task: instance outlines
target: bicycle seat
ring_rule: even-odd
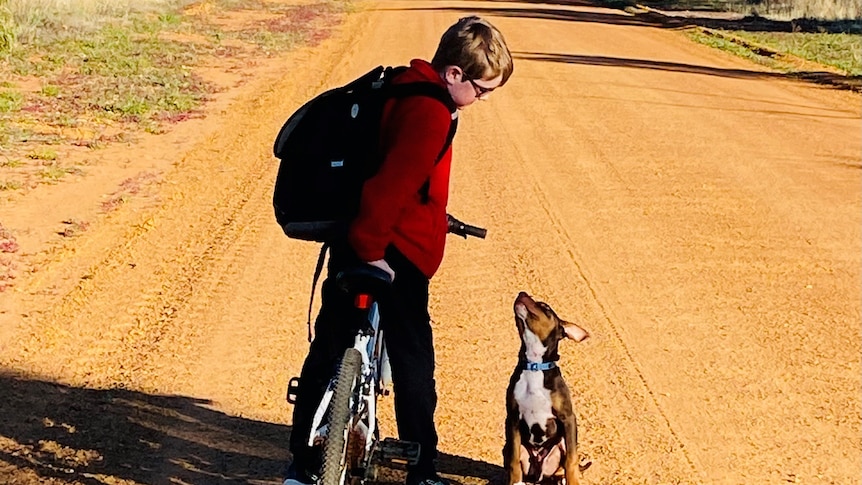
[[[391,285],[391,280],[387,272],[374,266],[368,265],[361,265],[343,270],[336,275],[336,283],[341,290],[351,294],[356,294],[365,293],[379,298]]]

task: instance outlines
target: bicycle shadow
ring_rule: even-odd
[[[212,408],[212,401],[185,396],[152,394],[126,389],[91,389],[20,376],[0,369],[0,483],[78,484],[91,485],[129,481],[146,484],[281,484],[285,465],[289,457],[288,447],[291,426],[229,415]],[[465,485],[495,483],[502,474],[501,467],[457,455],[441,454],[438,464],[440,472]],[[403,472],[390,470],[381,474],[380,483],[387,483],[386,476],[394,477],[395,483],[403,483]]]

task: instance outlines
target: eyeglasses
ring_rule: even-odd
[[[478,85],[474,80],[470,78],[465,76],[463,78],[470,82],[474,89],[476,94],[476,98],[480,98],[481,99],[485,97],[496,88],[489,88]]]

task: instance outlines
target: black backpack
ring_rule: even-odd
[[[435,162],[439,161],[448,149],[457,128],[456,106],[445,88],[430,82],[391,84],[392,79],[408,68],[380,66],[346,85],[324,92],[309,101],[289,117],[281,129],[274,143],[274,155],[281,160],[274,188],[273,203],[276,219],[288,237],[311,241],[328,242],[345,234],[347,226],[357,213],[363,183],[377,172],[382,161],[382,155],[379,150],[381,120],[384,104],[388,99],[412,96],[427,96],[438,100],[446,105],[453,117],[447,140]],[[422,194],[427,197],[427,181]]]

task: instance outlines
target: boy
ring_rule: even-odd
[[[285,485],[313,484],[320,470],[320,450],[307,447],[313,413],[344,351],[352,344],[352,333],[341,324],[350,316],[352,305],[334,286],[334,276],[343,269],[360,264],[369,264],[385,270],[392,278],[391,296],[380,306],[381,320],[392,367],[396,418],[400,440],[419,442],[421,449],[419,464],[408,469],[407,485],[443,485],[436,471],[437,437],[434,419],[437,398],[434,377],[434,353],[428,306],[429,281],[441,264],[448,226],[446,212],[451,161],[451,147],[437,160],[447,140],[454,117],[443,103],[430,97],[415,96],[388,101],[384,109],[381,131],[381,152],[384,158],[378,173],[364,184],[358,216],[351,223],[346,240],[332,242],[327,277],[322,286],[322,307],[315,323],[315,337],[301,372],[290,443],[293,460],[289,467]],[[444,87],[459,110],[489,96],[492,91],[506,83],[513,70],[512,58],[501,33],[487,21],[475,16],[460,19],[443,34],[432,62],[413,60],[408,70],[394,79],[393,83],[432,82]]]

